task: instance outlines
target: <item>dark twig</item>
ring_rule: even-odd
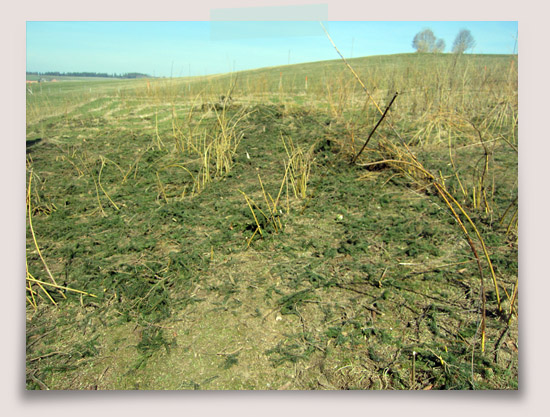
[[[354,156],[350,164],[354,164],[357,159],[366,147],[372,136],[385,117],[388,111],[392,105],[396,98],[398,94],[398,92],[396,92],[393,97],[389,104],[386,108],[381,117],[369,135],[363,146],[359,152]]]

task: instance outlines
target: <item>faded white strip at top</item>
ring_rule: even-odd
[[[258,7],[228,8],[211,9],[210,14],[210,40],[221,40],[245,38],[285,37],[306,36],[324,36],[324,33],[317,22],[328,20],[328,4],[317,4],[313,5],[293,5]]]

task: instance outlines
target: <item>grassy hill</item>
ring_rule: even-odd
[[[193,78],[123,80],[88,80],[27,85],[27,389],[518,389],[517,265],[517,56],[403,54],[348,60],[369,91],[365,92],[342,61],[336,60]],[[372,132],[396,92],[400,92],[376,132]],[[363,153],[356,155],[370,136]]]

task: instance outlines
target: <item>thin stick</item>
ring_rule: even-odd
[[[516,281],[514,288],[512,297],[510,301],[510,311],[508,319],[508,325],[509,325],[511,321],[512,315],[515,309],[514,308],[514,303],[517,297],[518,290],[519,278]],[[517,311],[516,314],[517,316]]]
[[[482,307],[482,315],[481,326],[482,336],[481,347],[483,353],[485,351],[486,317],[486,298],[483,274],[482,269],[481,262],[474,244],[467,230],[448,199],[447,196],[454,200],[437,182],[434,182],[435,187],[451,211],[454,217],[464,233],[470,247],[476,259],[480,276]],[[461,210],[465,214],[459,204],[455,201],[453,201]],[[497,296],[498,299],[498,288],[496,288]],[[499,306],[500,308],[500,301]]]
[[[263,234],[257,218],[252,207],[248,197],[243,191],[239,190],[243,195],[244,196],[247,203],[253,216],[261,236],[262,235],[263,237]],[[265,214],[264,215],[265,217]]]
[[[163,186],[159,176],[158,172],[157,170],[156,175],[158,184],[162,194],[166,203],[168,202],[166,194]]]
[[[33,174],[32,168],[29,176],[28,197],[28,208],[29,224],[35,247],[40,258],[50,278],[55,285],[58,285],[43,257],[38,244],[32,223],[32,218],[31,195],[31,186]],[[64,294],[61,293],[64,298],[66,298]]]
[[[46,289],[42,286],[42,281],[38,281],[36,282],[39,287],[46,295],[52,303],[53,304],[57,306],[57,304]],[[28,288],[31,292],[32,295],[34,292],[29,281],[29,277],[34,280],[36,280],[28,270],[28,264],[27,266],[27,275],[26,279],[29,286]],[[36,291],[37,297],[41,295],[37,292]]]
[[[90,175],[92,175],[92,179],[94,183],[96,191],[96,195],[99,207],[104,217],[108,216],[107,215],[104,210],[100,200],[99,191],[99,190],[97,182],[93,176],[93,175],[89,170]]]
[[[39,385],[42,390],[49,390],[51,389],[40,380],[32,374],[30,375],[29,375],[32,380]]]
[[[100,180],[101,178],[102,171],[104,167],[105,163],[105,160],[102,155],[101,158],[101,162],[102,162],[98,177],[98,182],[99,186],[108,199],[117,210],[121,210],[120,209],[116,203],[112,200],[106,191],[101,184]]]
[[[472,220],[462,207],[450,193],[444,188],[441,189],[447,196],[458,208],[466,218],[468,222],[472,227],[481,245],[488,265],[491,273],[491,275],[495,289],[495,293],[497,301],[499,311],[501,311],[501,304],[497,281],[493,266],[485,244],[477,228]],[[434,183],[438,189],[441,188],[438,184]]]
[[[368,137],[360,151],[353,157],[351,163],[349,164],[354,164],[357,159],[363,151],[369,142],[372,136],[385,117],[388,111],[392,105],[396,98],[398,94],[398,92],[396,92],[379,120],[370,133]]]
[[[273,209],[271,206],[267,197],[260,175],[258,173],[258,178],[260,183],[264,198],[266,202],[268,209],[269,210],[271,219],[270,220],[274,227],[276,232],[278,232],[276,220],[275,221],[276,209],[274,201],[273,204]]]
[[[320,23],[328,38],[331,43],[346,65],[350,70],[360,84],[370,100],[371,100],[381,115],[383,113],[382,111],[374,99],[370,94],[365,86],[357,74],[343,56],[338,49],[331,38],[321,21]],[[401,143],[408,152],[410,156],[414,161],[418,162],[416,157],[405,142],[393,124],[389,121],[389,125]]]
[[[328,38],[331,43],[346,65],[358,81],[365,92],[369,98],[373,103],[380,113],[381,114],[383,113],[379,106],[378,105],[369,92],[366,87],[357,74],[338,49],[329,34],[322,22],[320,22],[320,24]]]
[[[157,142],[157,146],[160,151],[164,145],[160,137],[158,127],[158,111],[155,111],[155,131]]]
[[[97,298],[97,296],[93,294],[63,286],[53,284],[41,281],[31,277],[27,277],[27,281],[29,281],[48,286],[53,287],[58,289],[62,289],[68,291],[79,293],[85,295],[91,296],[92,297]]]

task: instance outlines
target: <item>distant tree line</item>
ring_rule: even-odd
[[[446,45],[444,39],[437,39],[432,30],[428,28],[416,34],[412,42],[412,46],[418,52],[424,53],[428,52],[435,53],[440,53],[444,51]],[[466,29],[461,29],[457,35],[453,43],[452,52],[458,54],[462,54],[468,50],[474,49],[475,41],[470,31]]]
[[[102,73],[92,72],[61,72],[55,71],[53,72],[26,72],[27,75],[46,76],[57,76],[88,77],[116,78],[123,79],[148,78],[152,78],[151,76],[146,74],[135,72],[120,74],[113,73],[113,74]]]

